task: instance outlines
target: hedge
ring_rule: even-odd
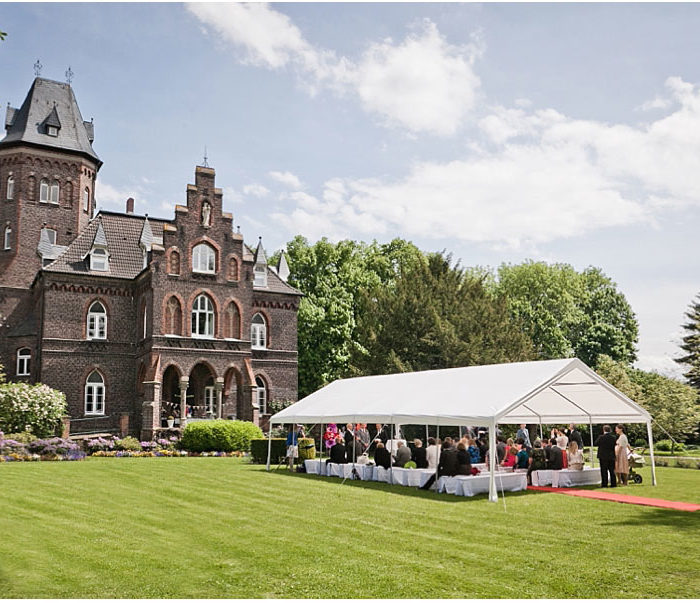
[[[252,439],[250,449],[253,462],[260,463],[266,463],[267,459],[268,445],[268,439],[263,438],[261,439]],[[271,438],[271,462],[278,463],[286,457],[286,438]]]
[[[256,438],[260,438],[263,434],[259,427],[250,422],[235,420],[225,420],[220,419],[192,422],[188,423],[185,428],[180,443],[182,449],[193,452],[200,452],[219,451],[223,452],[242,451],[246,452],[250,450],[251,441]]]

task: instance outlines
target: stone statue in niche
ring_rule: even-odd
[[[202,207],[201,218],[201,222],[203,226],[210,226],[211,207],[208,201],[204,201]]]

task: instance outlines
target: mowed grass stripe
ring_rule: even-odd
[[[689,597],[698,593],[698,517],[694,514],[576,499],[555,494],[524,493],[507,496],[507,508],[482,498],[466,499],[382,484],[363,483],[276,472],[268,473],[241,460],[224,458],[156,459],[91,459],[82,463],[0,465],[0,530],[4,545],[0,551],[0,592],[7,597],[565,597]],[[700,471],[660,469],[660,481],[691,499],[698,490]],[[661,487],[654,494],[667,495]]]

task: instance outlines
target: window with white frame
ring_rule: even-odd
[[[191,318],[192,328],[192,337],[214,337],[214,310],[212,302],[208,296],[202,294],[196,298],[193,305]]]
[[[48,228],[43,228],[42,231],[47,233],[48,238],[49,242],[53,245],[57,244],[56,243],[56,230]]]
[[[205,386],[204,391],[204,398],[205,414],[214,414],[214,410],[215,404],[214,405],[215,395],[215,389],[213,385]]]
[[[17,355],[16,376],[26,376],[30,375],[30,371],[31,351],[29,348],[22,348],[17,351]]]
[[[12,200],[14,196],[14,178],[11,174],[7,179],[6,186],[6,199],[8,200]]]
[[[254,286],[259,287],[267,287],[267,266],[258,264],[254,266]]]
[[[7,225],[5,228],[4,235],[4,250],[10,250],[11,248],[11,240],[12,230],[11,226]]]
[[[50,195],[49,202],[53,204],[59,204],[59,183],[56,181],[52,181],[50,187]]]
[[[267,329],[264,317],[258,313],[253,317],[251,325],[251,348],[261,349],[265,349],[267,344]]]
[[[256,393],[257,402],[258,404],[259,414],[262,415],[266,414],[267,408],[267,389],[265,383],[261,377],[256,377],[256,384],[257,388]]]
[[[105,309],[101,302],[95,300],[91,305],[88,311],[87,322],[87,339],[106,339],[106,334],[107,314]]]
[[[86,380],[85,391],[85,415],[100,415],[104,414],[104,409],[105,389],[103,377],[98,371],[92,371]]]
[[[209,245],[205,243],[202,243],[195,246],[192,253],[192,267],[194,272],[209,273],[215,273],[216,259],[215,250]]]
[[[46,203],[49,201],[50,192],[49,183],[45,178],[40,181],[40,190],[39,201]]]
[[[106,250],[101,248],[96,248],[91,251],[90,258],[90,269],[97,271],[109,271],[108,255]]]
[[[83,192],[83,210],[87,212],[89,210],[90,196],[90,192],[88,187],[86,187]]]

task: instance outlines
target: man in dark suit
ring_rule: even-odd
[[[389,469],[391,465],[391,455],[382,442],[378,441],[376,444],[376,447],[374,455],[374,460],[376,465]]]
[[[564,451],[557,446],[557,442],[555,438],[551,438],[550,442],[551,446],[549,450],[549,454],[547,466],[547,469],[556,470],[561,470],[563,467],[563,457]]]
[[[416,438],[414,441],[414,447],[412,455],[412,460],[416,463],[416,467],[420,469],[427,468],[428,466],[426,449],[424,448],[420,439]]]
[[[438,465],[438,477],[445,476],[454,476],[457,474],[458,466],[456,449],[452,444],[451,438],[447,437],[443,443]]]
[[[583,439],[581,434],[576,428],[575,424],[569,424],[569,429],[565,430],[565,434],[568,438],[568,442],[576,441],[578,446],[579,450],[583,451],[584,446],[583,443]]]
[[[615,453],[616,437],[612,433],[609,425],[604,425],[603,430],[603,434],[599,436],[595,444],[598,448],[597,457],[599,460],[601,475],[601,487],[608,487],[608,477],[610,482],[610,487],[616,487],[615,464]]]
[[[346,463],[346,448],[341,437],[339,435],[336,439],[336,443],[331,447],[330,452],[330,462],[338,464],[342,464]]]

